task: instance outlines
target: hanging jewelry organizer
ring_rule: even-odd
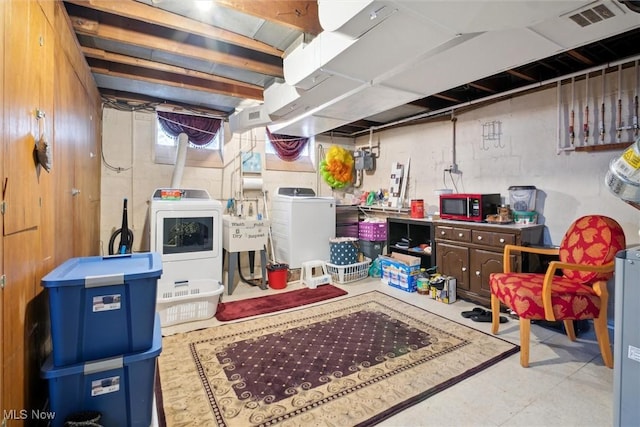
[[[618,150],[629,146],[639,136],[639,113],[638,98],[640,90],[640,56],[635,57],[565,77],[557,82],[558,128],[558,139],[557,152]]]

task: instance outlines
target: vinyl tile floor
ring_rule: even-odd
[[[389,427],[438,426],[555,426],[604,427],[613,425],[613,370],[604,366],[592,329],[579,335],[576,342],[571,342],[564,334],[532,324],[529,368],[521,368],[518,353],[459,383],[383,421],[378,425]],[[490,323],[479,323],[462,317],[460,312],[473,309],[476,304],[462,300],[449,304],[438,302],[418,293],[408,293],[382,283],[380,279],[369,278],[339,286],[349,293],[346,297],[376,290],[473,328],[490,334]],[[303,285],[298,280],[281,290],[263,289],[240,282],[232,295],[222,294],[221,301],[231,301],[300,289]],[[164,335],[208,327],[214,327],[221,323],[214,319],[184,323],[163,329]],[[519,343],[519,320],[510,319],[507,323],[501,324],[498,336],[513,343]],[[153,425],[157,424],[154,416]]]

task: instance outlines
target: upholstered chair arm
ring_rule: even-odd
[[[553,278],[557,270],[562,269],[591,272],[604,273],[610,273],[614,271],[615,267],[615,261],[602,265],[597,266],[584,264],[576,264],[557,261],[551,261],[545,274],[542,291],[542,297],[545,314],[545,319],[549,321],[555,321],[555,317],[553,311],[552,300],[551,295]]]
[[[504,246],[503,259],[503,272],[508,273],[512,272],[511,261],[511,252],[524,252],[537,254],[544,255],[559,255],[559,248],[540,247],[522,246],[508,244]]]

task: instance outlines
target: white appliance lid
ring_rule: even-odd
[[[309,188],[297,187],[279,187],[276,193],[280,196],[297,197],[315,197],[316,195],[313,189]]]

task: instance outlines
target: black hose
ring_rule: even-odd
[[[238,255],[238,271],[240,279],[244,282],[252,286],[260,286],[260,282],[258,281],[261,279],[247,279],[243,276],[242,271],[241,264],[240,260],[242,256]]]
[[[128,222],[127,201],[126,197],[123,202],[123,211],[121,228],[115,231],[112,235],[109,242],[109,255],[120,254],[129,254],[132,252],[133,242],[133,234],[132,230],[128,228]],[[114,247],[114,243],[117,236],[120,236],[120,241],[117,250]],[[124,229],[127,232],[123,232]]]
[[[133,233],[131,229],[127,229],[127,236],[123,236],[125,239],[121,239],[121,243],[119,247],[117,252],[114,247],[115,241],[118,236],[122,234],[122,228],[115,230],[111,236],[109,241],[109,245],[108,249],[109,255],[122,254],[131,254],[134,238]],[[128,244],[122,245],[123,240]]]

